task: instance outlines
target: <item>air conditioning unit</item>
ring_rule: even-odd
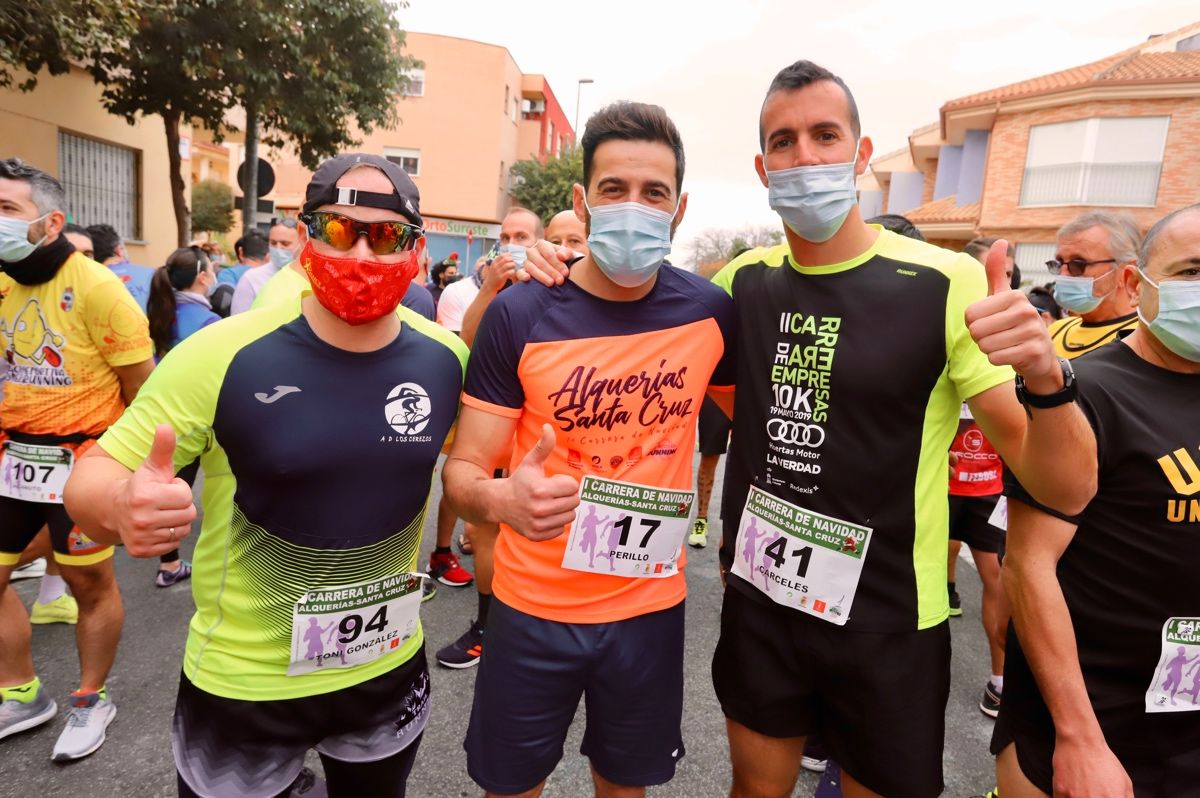
[[[536,100],[531,103],[530,111],[534,113],[543,113],[546,109],[546,105],[544,100]]]

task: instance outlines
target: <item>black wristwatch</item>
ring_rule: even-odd
[[[1024,379],[1019,373],[1016,377],[1015,386],[1017,398],[1028,411],[1033,408],[1046,409],[1057,407],[1075,401],[1078,391],[1075,375],[1069,360],[1059,357],[1058,361],[1062,370],[1063,386],[1059,391],[1046,395],[1035,394],[1028,391]]]

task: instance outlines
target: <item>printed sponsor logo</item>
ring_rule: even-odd
[[[403,383],[395,387],[389,392],[384,410],[387,423],[395,432],[403,436],[415,436],[422,432],[430,423],[432,412],[432,402],[426,390],[416,383]]]
[[[288,394],[301,392],[301,388],[294,386],[274,386],[274,393],[268,394],[265,392],[258,392],[254,394],[255,398],[260,402],[266,404],[271,404]]]
[[[777,418],[768,420],[766,427],[769,439],[775,442],[815,448],[820,447],[825,439],[825,431],[821,426],[814,424],[806,424]]]

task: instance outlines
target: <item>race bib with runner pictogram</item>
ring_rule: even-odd
[[[1165,622],[1162,631],[1162,646],[1160,658],[1152,681],[1146,694],[1146,712],[1153,713],[1200,711],[1200,618],[1171,617]]]
[[[561,565],[569,569],[624,577],[663,578],[678,573],[677,561],[689,527],[689,518],[695,495],[693,491],[665,489],[606,479],[588,475],[581,482],[581,497]]]
[[[417,632],[424,574],[402,573],[358,584],[308,591],[293,608],[290,660],[287,675],[296,676],[328,668],[347,668],[365,664],[396,650]]]
[[[844,625],[849,618],[873,529],[810,511],[751,486],[739,525],[732,572],[750,583],[774,602],[810,614],[837,625]]]
[[[23,501],[61,504],[64,488],[74,463],[74,450],[54,445],[32,445],[9,440],[4,443],[0,456],[0,495]]]

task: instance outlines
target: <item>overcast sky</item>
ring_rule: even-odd
[[[873,139],[877,155],[905,146],[911,130],[937,120],[939,107],[950,99],[1097,60],[1163,33],[1200,21],[1200,5],[1194,0],[1157,0],[1137,3],[1114,0],[1007,0],[992,3],[944,2],[867,2],[856,0],[817,4],[793,0],[672,1],[622,0],[575,4],[567,0],[524,0],[507,3],[479,0],[412,0],[400,16],[404,28],[486,41],[507,47],[524,73],[544,73],[569,119],[575,116],[577,80],[590,77],[596,82],[582,87],[579,123],[604,104],[620,98],[662,104],[681,130],[687,161],[684,190],[690,193],[688,212],[676,239],[675,262],[686,263],[687,241],[705,228],[779,223],[753,170],[758,112],[766,86],[778,70],[801,57],[812,60],[842,76],[857,97],[865,134]]]

